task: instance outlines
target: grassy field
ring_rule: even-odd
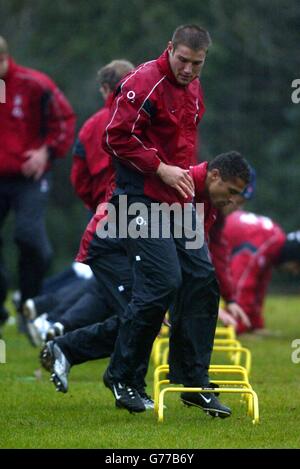
[[[258,425],[253,425],[237,395],[222,398],[233,410],[233,416],[227,420],[213,419],[198,409],[185,408],[179,401],[178,395],[168,397],[164,423],[158,424],[153,413],[148,411],[139,415],[131,415],[127,411],[115,409],[112,396],[102,383],[101,377],[107,362],[103,360],[74,367],[70,375],[70,388],[68,394],[56,393],[53,384],[49,382],[49,375],[40,369],[37,357],[38,351],[29,345],[26,338],[16,332],[15,326],[7,326],[4,332],[7,352],[6,363],[0,365],[1,409],[0,415],[1,433],[0,448],[172,448],[300,448],[299,422],[300,418],[299,394],[300,384],[300,364],[293,364],[291,358],[291,341],[300,337],[300,303],[298,297],[272,297],[268,298],[266,306],[267,328],[282,331],[279,338],[266,338],[248,337],[242,338],[242,343],[251,349],[253,361],[251,384],[258,394],[261,420]],[[152,383],[152,368],[148,376],[148,382]]]

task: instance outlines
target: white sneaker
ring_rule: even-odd
[[[48,329],[52,326],[52,322],[51,324],[47,319],[47,313],[45,313],[40,316],[39,316],[33,321],[28,321],[27,324],[28,332],[33,345],[38,346],[42,345],[45,342]]]
[[[33,299],[27,299],[24,304],[23,307],[23,313],[25,317],[29,320],[33,320],[36,319],[37,315],[37,313],[34,301]]]

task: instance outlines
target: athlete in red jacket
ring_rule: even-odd
[[[72,109],[65,97],[52,80],[43,73],[17,64],[5,51],[3,39],[1,39],[2,48],[0,48],[1,62],[0,75],[6,86],[6,102],[0,106],[1,145],[0,150],[0,177],[22,175],[26,177],[33,176],[35,180],[40,178],[47,166],[49,157],[53,158],[64,157],[73,141],[74,135],[75,117]],[[45,154],[45,161],[38,161],[38,151],[42,154],[42,148]]]
[[[74,135],[75,116],[70,105],[64,96],[51,79],[41,72],[24,67],[15,63],[9,55],[6,41],[0,36],[0,78],[4,81],[6,90],[6,103],[0,103],[0,121],[1,135],[0,158],[0,226],[11,208],[15,212],[16,219],[14,239],[19,249],[19,280],[22,304],[28,297],[34,297],[39,291],[43,277],[51,257],[51,250],[45,229],[44,218],[45,205],[47,200],[49,184],[48,171],[51,159],[63,157],[71,145]],[[1,265],[0,272],[1,301],[6,296],[4,269]]]
[[[192,68],[184,70],[177,65],[178,70],[172,70],[169,59],[171,46],[167,49],[158,59],[143,64],[134,71],[124,80],[119,88],[112,108],[111,117],[103,138],[103,142],[107,150],[113,157],[116,170],[116,181],[118,193],[135,194],[144,195],[154,200],[171,203],[179,201],[181,204],[193,196],[192,183],[188,175],[189,166],[195,162],[195,154],[197,134],[196,127],[205,112],[202,89],[197,76],[203,66],[205,58],[204,51],[194,58]],[[180,64],[185,62],[186,58],[180,56]]]
[[[264,300],[274,266],[295,274],[300,274],[300,239],[299,232],[290,233],[286,236],[281,227],[268,218],[239,210],[234,212],[249,199],[253,196],[255,188],[255,173],[252,169],[251,181],[243,195],[236,199],[237,205],[225,207],[222,214],[218,214],[217,221],[210,233],[210,248],[217,276],[219,280],[223,298],[227,303],[236,302],[242,307],[249,319],[249,324],[236,319],[233,324],[239,333],[247,331],[255,331],[261,333],[267,333],[264,329],[263,306]]]
[[[263,307],[264,300],[271,277],[273,267],[278,263],[281,252],[286,243],[286,235],[280,226],[274,222],[269,218],[252,213],[239,210],[234,212],[226,217],[225,224],[221,234],[229,245],[230,259],[230,266],[232,283],[235,287],[235,300],[241,306],[248,316],[251,324],[248,328],[239,321],[238,323],[237,332],[240,333],[250,330],[260,329],[264,328]]]
[[[192,24],[177,28],[165,52],[158,59],[142,65],[125,78],[117,90],[104,140],[105,147],[112,157],[115,169],[115,190],[111,201],[121,217],[129,212],[125,226],[125,237],[122,223],[116,225],[117,237],[103,238],[94,234],[82,244],[81,256],[87,255],[92,269],[96,270],[104,255],[106,259],[119,241],[132,264],[134,282],[132,298],[125,312],[114,352],[104,380],[113,393],[119,405],[135,412],[141,412],[145,409],[132,383],[133,376],[139,363],[149,356],[153,342],[160,328],[164,315],[179,287],[181,296],[176,309],[177,323],[184,319],[188,325],[187,335],[179,332],[176,342],[171,338],[170,349],[170,380],[190,386],[209,386],[208,371],[218,310],[218,288],[206,245],[192,249],[187,248],[187,236],[183,232],[181,237],[164,236],[163,219],[154,220],[158,208],[156,202],[178,203],[180,208],[184,202],[190,202],[194,195],[194,184],[189,172],[196,145],[197,124],[204,111],[199,77],[210,41],[207,31]],[[247,163],[238,155],[225,155],[224,160],[237,163],[239,170],[231,183],[234,192],[228,196],[240,193],[248,182],[249,172]],[[212,412],[225,416],[230,415],[230,410],[209,396],[207,400],[198,394],[196,405],[210,405]],[[140,225],[146,236],[131,236],[130,230]],[[172,216],[164,228],[170,228],[169,233],[174,233],[176,221]],[[135,211],[136,204],[142,204],[147,221]],[[121,195],[127,197],[128,204],[125,211],[121,205]],[[220,178],[216,171],[212,171],[215,176],[214,182],[219,189]],[[89,228],[96,228],[94,218]],[[195,211],[190,222],[195,222]],[[157,230],[152,237],[152,228]]]
[[[47,343],[42,353],[42,363],[49,371],[49,359],[53,365],[53,373],[52,378],[58,391],[66,392],[68,385],[68,375],[71,365],[84,362],[91,359],[102,358],[112,353],[119,326],[119,319],[115,316],[102,323],[85,327],[56,339],[54,349],[52,341]],[[195,187],[195,202],[204,204],[204,213],[200,210],[200,215],[204,216],[203,223],[206,239],[214,222],[217,210],[235,200],[237,171],[242,170],[241,157],[234,152],[220,155],[210,162],[205,162],[190,168],[190,173],[193,178]],[[114,238],[111,242],[110,256],[100,256],[94,264],[94,273],[99,280],[103,291],[103,285],[111,285],[105,292],[106,305],[109,304],[110,295],[114,295],[114,304],[110,309],[120,312],[122,320],[127,301],[130,300],[129,290],[132,283],[131,269],[128,258],[124,250],[118,251],[118,247],[122,247],[122,241]],[[198,334],[197,330],[189,330],[191,318],[187,316],[186,321],[178,322],[176,317],[179,311],[176,304],[171,313],[172,329],[172,342],[177,335],[177,340],[181,340],[182,334],[186,337],[194,334],[197,344]],[[145,356],[145,361],[136,372],[134,382],[137,390],[147,408],[153,408],[153,402],[145,394],[144,385],[144,379],[147,368],[149,356]],[[183,302],[189,301],[189,297],[184,295],[194,285],[191,281],[185,287]],[[122,276],[126,270],[129,289],[127,293]],[[180,311],[182,295],[178,294],[179,309]],[[178,351],[175,345],[175,353],[181,354],[181,346]],[[184,396],[184,399],[190,401],[190,397]],[[124,291],[128,296],[124,300]],[[122,290],[116,287],[122,285]],[[102,313],[100,308],[98,314]]]
[[[110,166],[110,159],[108,154],[103,148],[101,144],[103,134],[108,123],[110,112],[110,107],[113,100],[113,92],[118,82],[135,67],[129,62],[124,60],[115,60],[100,69],[98,73],[98,81],[100,85],[100,92],[105,101],[104,107],[88,119],[81,129],[73,150],[73,163],[71,173],[71,180],[74,188],[77,194],[91,211],[95,212],[98,205],[104,201],[108,182],[111,175]]]

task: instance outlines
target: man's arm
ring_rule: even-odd
[[[70,147],[73,142],[75,129],[75,115],[69,103],[61,91],[57,87],[48,77],[44,77],[45,83],[39,81],[40,101],[40,134],[43,139],[43,143],[40,148],[27,150],[24,154],[26,161],[22,167],[22,173],[27,177],[32,177],[37,181],[47,169],[49,158],[63,157]]]
[[[79,198],[85,203],[87,207],[93,210],[92,183],[92,177],[87,164],[85,147],[78,137],[74,146],[73,153],[73,161],[71,171],[70,179],[74,189]]]
[[[137,81],[135,77],[130,77],[126,85],[121,86],[113,104],[108,124],[104,133],[102,141],[105,150],[115,158],[122,164],[129,166],[132,170],[143,173],[155,174],[161,162],[156,148],[150,146],[145,140],[145,129],[151,125],[151,116],[147,110],[147,102],[149,103],[151,99],[151,91],[145,85],[145,89],[140,90],[141,85]]]

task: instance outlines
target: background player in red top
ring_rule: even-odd
[[[231,280],[235,288],[235,299],[248,316],[250,323],[248,327],[238,320],[236,329],[238,333],[250,331],[262,334],[267,334],[263,312],[264,301],[274,268],[280,267],[293,273],[300,273],[300,236],[295,233],[286,235],[282,227],[269,218],[249,212],[238,210],[227,216],[223,230],[221,235],[227,240],[229,247]]]
[[[63,94],[49,77],[41,72],[16,64],[9,54],[6,41],[0,36],[0,78],[5,82],[6,92],[6,102],[0,105],[1,144],[0,149],[0,229],[11,209],[14,213],[15,219],[14,239],[19,249],[19,288],[21,292],[21,304],[28,298],[37,295],[52,254],[45,227],[44,216],[49,187],[49,178],[50,160],[63,157],[71,146],[74,137],[75,117],[73,110]],[[0,311],[5,314],[3,304],[7,292],[6,278],[3,263],[0,265]]]
[[[71,181],[77,194],[91,212],[95,212],[98,205],[104,200],[110,173],[110,157],[104,150],[101,144],[102,135],[108,123],[109,113],[114,90],[118,82],[135,67],[127,60],[114,60],[98,70],[97,79],[101,94],[105,101],[104,107],[94,114],[85,122],[80,131],[73,150],[73,163],[71,171]],[[55,292],[55,304],[53,304],[53,295],[37,297],[26,301],[25,306],[25,313],[28,319],[35,320],[28,322],[28,330],[32,344],[37,345],[47,337],[59,335],[82,326],[103,320],[109,307],[103,307],[103,295],[101,295],[101,288],[97,289],[97,282],[93,277],[86,280],[82,279],[81,285],[77,284],[75,290],[71,281],[69,287],[65,286],[61,291]],[[36,313],[35,302],[40,312],[45,313],[36,319]],[[88,267],[83,264],[78,264],[84,267]],[[100,313],[104,310],[104,316]]]
[[[110,175],[109,166],[110,159],[108,154],[103,148],[101,142],[102,136],[108,123],[108,119],[110,114],[110,106],[113,100],[113,92],[118,82],[134,68],[133,64],[125,60],[114,60],[98,70],[98,80],[100,87],[100,92],[105,102],[104,107],[88,119],[80,130],[73,152],[73,163],[71,173],[71,180],[76,193],[91,211],[95,212],[98,204],[104,201],[104,199]]]

